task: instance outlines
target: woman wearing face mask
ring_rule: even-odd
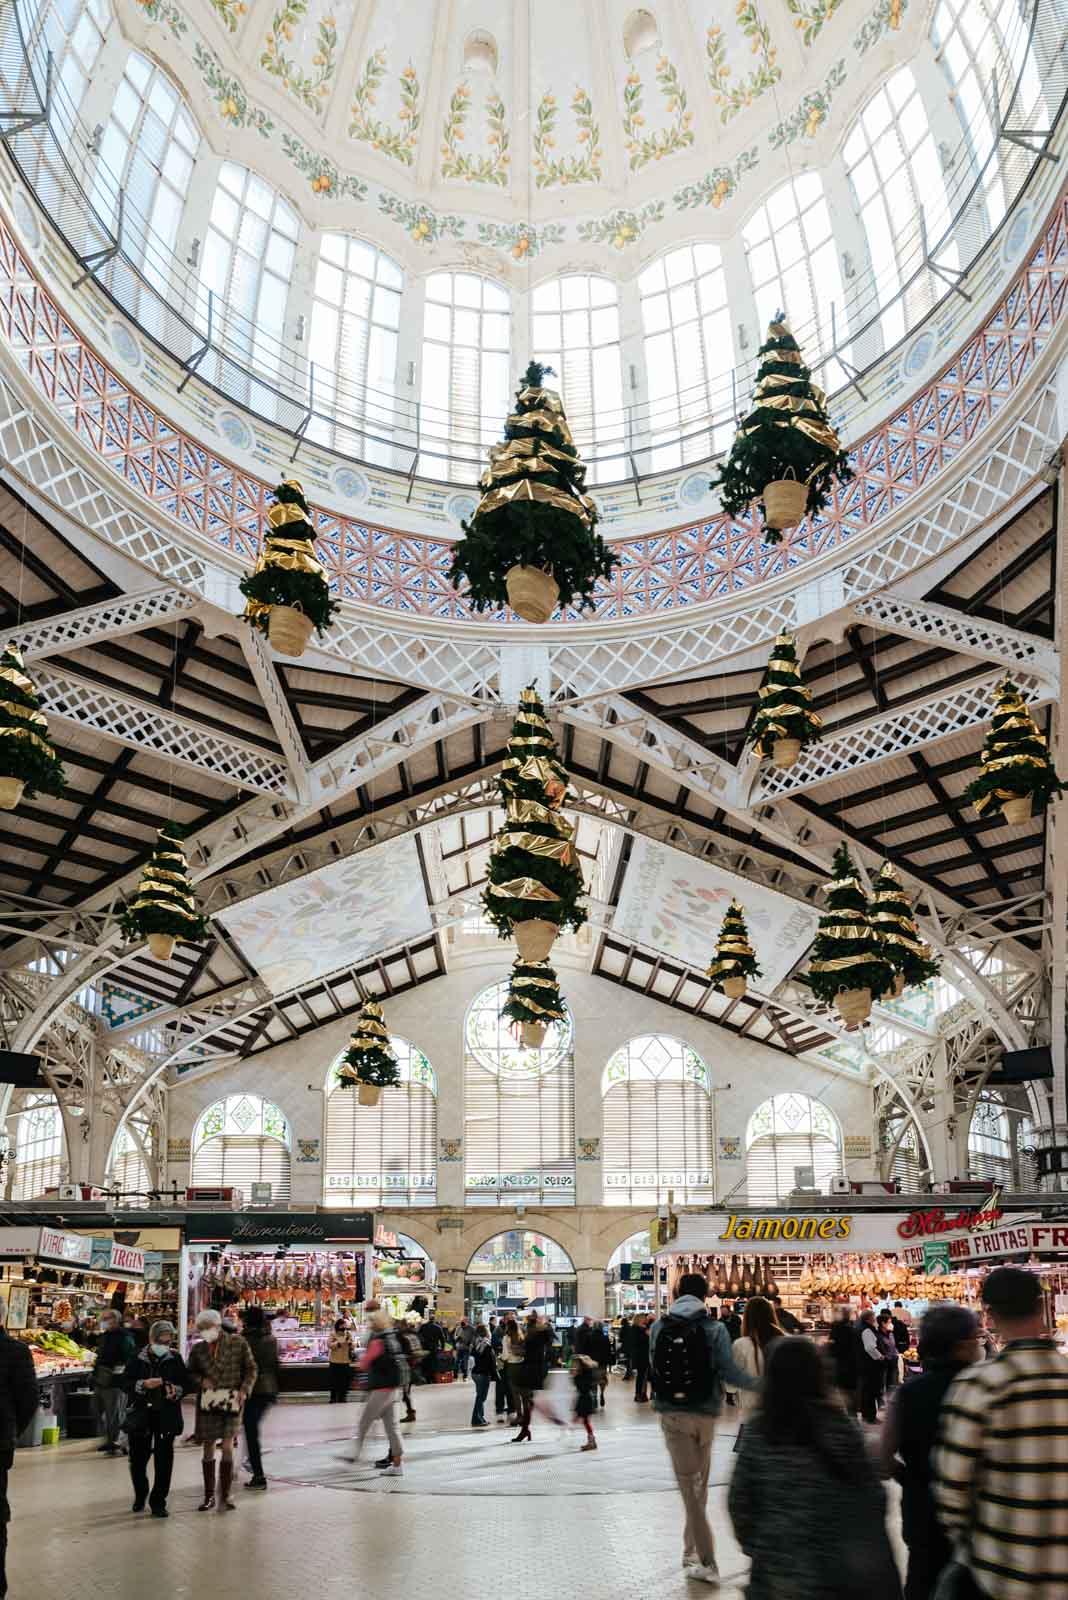
[[[123,1385],[130,1400],[124,1423],[129,1439],[129,1463],[134,1492],[133,1513],[143,1512],[147,1500],[153,1518],[167,1518],[167,1500],[173,1468],[174,1439],[182,1432],[181,1398],[195,1387],[179,1352],[174,1348],[175,1330],[169,1321],[156,1321],[149,1330],[147,1346],[126,1366]],[[148,1467],[150,1461],[154,1463],[153,1485],[149,1490]]]
[[[231,1497],[234,1469],[233,1449],[244,1403],[256,1382],[257,1366],[248,1344],[242,1335],[222,1329],[219,1311],[208,1309],[197,1315],[196,1325],[200,1338],[189,1354],[189,1371],[199,1387],[196,1417],[196,1439],[203,1449],[204,1498],[197,1510],[208,1511],[216,1504],[216,1444],[220,1446],[219,1509],[225,1511],[236,1509]]]

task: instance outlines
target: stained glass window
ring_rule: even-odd
[[[602,1075],[604,1204],[658,1204],[672,1191],[677,1202],[709,1204],[714,1200],[713,1145],[710,1073],[705,1063],[689,1046],[670,1036],[650,1035],[633,1038],[612,1056]]]
[[[747,1203],[756,1206],[773,1206],[782,1203],[793,1190],[828,1192],[830,1179],[843,1173],[841,1129],[828,1107],[804,1094],[790,1092],[772,1097],[761,1104],[749,1120],[746,1138]]]
[[[43,1196],[47,1190],[58,1186],[63,1172],[65,1146],[62,1116],[55,1098],[49,1095],[29,1095],[17,1118],[14,1159],[10,1192],[11,1200],[27,1200]]]
[[[236,1188],[248,1201],[253,1183],[270,1183],[272,1203],[288,1204],[290,1192],[290,1133],[288,1123],[277,1105],[257,1095],[237,1093],[215,1103],[203,1113],[195,1128],[192,1143],[191,1184],[196,1186]]]

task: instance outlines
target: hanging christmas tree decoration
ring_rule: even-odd
[[[981,756],[981,771],[965,791],[979,816],[999,809],[1007,824],[1020,824],[1044,810],[1051,796],[1062,792],[1063,786],[1056,773],[1046,743],[1016,686],[1006,678],[994,691],[995,711]]]
[[[762,976],[753,947],[750,943],[742,906],[733,897],[723,919],[716,945],[716,956],[706,973],[716,991],[731,999],[741,998],[746,992],[748,979]]]
[[[519,617],[534,623],[545,623],[558,605],[592,608],[595,581],[609,578],[618,558],[595,531],[598,514],[593,500],[584,492],[585,467],[577,454],[559,394],[543,386],[543,378],[553,370],[532,360],[524,374],[513,413],[506,419],[505,442],[490,448],[488,467],[480,479],[481,499],[455,550],[449,579],[455,587],[466,579],[471,603],[476,612],[510,605]]]
[[[503,939],[514,936],[524,963],[545,961],[561,928],[579,928],[587,919],[586,909],[577,903],[586,890],[573,839],[574,829],[559,812],[567,792],[567,773],[559,762],[555,742],[534,686],[523,690],[508,744],[508,754],[497,782],[506,817],[495,839],[487,869],[488,880],[482,896],[485,911]]]
[[[150,859],[143,869],[136,898],[121,911],[119,920],[123,934],[129,940],[147,939],[153,957],[161,961],[170,961],[177,940],[192,943],[205,939],[210,922],[198,909],[182,845],[182,832],[176,825],[168,824],[158,830],[157,839]]]
[[[828,1005],[834,1003],[846,1024],[852,1029],[869,1018],[872,1002],[893,991],[894,973],[871,921],[867,897],[845,844],[836,850],[833,862],[833,880],[827,884],[827,910],[821,917],[812,949],[807,981],[814,995]]]
[[[752,410],[741,424],[726,462],[710,487],[720,490],[722,507],[730,516],[741,516],[756,499],[762,501],[766,544],[779,544],[782,532],[826,507],[834,480],[844,484],[854,476],[828,415],[825,392],[816,385],[781,311],[769,325],[767,339],[758,353],[760,362]]]
[[[777,636],[759,691],[759,704],[747,737],[762,758],[770,759],[777,768],[788,769],[796,763],[803,746],[819,741],[822,737],[822,719],[811,707],[811,691],[803,681],[798,663],[795,638],[784,630]]]
[[[932,948],[921,939],[911,904],[894,867],[886,862],[873,882],[869,914],[884,954],[895,974],[892,997],[900,997],[906,987],[922,984],[940,973],[940,962],[934,959]]]
[[[40,700],[17,647],[9,644],[0,655],[0,810],[14,810],[25,793],[31,800],[39,791],[59,798],[65,787],[65,772],[49,736],[47,719],[40,709]]]
[[[382,1089],[397,1086],[400,1081],[400,1072],[385,1023],[381,1005],[373,1000],[365,1000],[357,1016],[356,1026],[338,1072],[338,1085],[345,1087],[357,1087],[359,1104],[371,1106],[378,1104]]]
[[[290,657],[302,657],[314,629],[322,636],[338,607],[330,598],[326,572],[316,557],[313,531],[309,518],[309,510],[299,481],[286,479],[275,490],[276,503],[268,513],[270,527],[254,572],[241,579],[240,589],[247,599],[244,618],[267,635],[273,650]]]
[[[537,1049],[541,1047],[550,1024],[565,1021],[565,1011],[556,973],[547,961],[524,962],[521,956],[514,961],[509,980],[508,997],[500,1013],[510,1021],[525,1047]]]

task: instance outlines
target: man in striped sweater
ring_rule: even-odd
[[[1064,1600],[1068,1593],[1068,1363],[1046,1334],[1040,1282],[1034,1274],[1012,1266],[992,1270],[983,1287],[983,1300],[1004,1346],[997,1358],[964,1371],[949,1391],[943,1407],[940,1439],[934,1453],[934,1494],[938,1512],[966,1569],[959,1600]]]

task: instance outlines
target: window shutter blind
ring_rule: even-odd
[[[209,1139],[197,1150],[192,1163],[192,1186],[231,1187],[241,1190],[246,1200],[250,1197],[252,1183],[266,1182],[272,1184],[272,1203],[288,1205],[290,1197],[290,1152],[281,1141],[267,1136],[220,1135]]]
[[[746,1159],[747,1203],[757,1206],[773,1206],[780,1203],[797,1187],[795,1174],[797,1168],[812,1168],[815,1188],[826,1194],[831,1177],[842,1175],[842,1159],[837,1145],[825,1136],[806,1133],[788,1134],[762,1134],[749,1147]]]
[[[384,1091],[376,1107],[360,1106],[355,1091],[344,1089],[333,1089],[327,1101],[324,1201],[329,1205],[433,1206],[436,1202],[436,1151],[437,1137],[436,1098],[430,1090],[416,1083]],[[347,1176],[362,1182],[340,1183]],[[378,1178],[372,1187],[367,1180]]]
[[[611,1087],[604,1100],[603,1121],[604,1202],[608,1204],[658,1203],[672,1188],[676,1202],[709,1204],[713,1200],[711,1111],[708,1093],[696,1084],[674,1080],[634,1079]]]
[[[500,1189],[482,1181],[466,1189],[468,1205],[513,1205],[517,1198],[534,1199],[540,1204],[574,1204],[574,1059],[568,1054],[551,1071],[536,1075],[497,1075],[469,1056],[465,1074],[465,1171],[481,1181],[491,1174],[501,1180]],[[504,1182],[506,1178],[524,1174],[542,1174],[528,1190]]]

